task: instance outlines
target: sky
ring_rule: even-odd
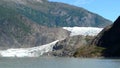
[[[66,3],[72,5],[73,5],[84,8],[90,11],[100,15],[101,16],[114,22],[116,19],[120,14],[120,0],[48,0],[50,1],[59,2]]]

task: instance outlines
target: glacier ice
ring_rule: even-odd
[[[87,36],[87,35],[92,36],[94,36],[98,34],[103,28],[91,27],[64,27],[62,28],[71,32],[70,36],[82,35]]]
[[[48,44],[36,47],[28,48],[21,48],[13,49],[1,50],[0,52],[0,56],[3,57],[38,57],[44,54],[45,53],[52,51],[53,47],[58,41],[59,40],[57,40],[53,42]]]
[[[27,48],[17,48],[15,49],[13,48],[5,50],[0,50],[0,56],[3,57],[37,57],[41,56],[46,53],[50,54],[47,52],[51,52],[53,50],[53,46],[60,40],[57,40],[53,42],[45,45],[35,47]],[[87,36],[85,35],[93,36],[97,35],[103,28],[89,27],[64,27],[62,28],[71,32],[70,36],[81,35]]]

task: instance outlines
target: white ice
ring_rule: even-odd
[[[38,57],[44,54],[45,53],[52,51],[53,47],[58,41],[59,40],[55,41],[51,43],[44,45],[36,47],[28,48],[23,48],[13,49],[1,50],[0,52],[0,56],[3,57]]]
[[[70,36],[81,35],[88,36],[86,35],[93,36],[94,36],[98,34],[103,28],[91,27],[64,27],[62,28],[71,32]]]

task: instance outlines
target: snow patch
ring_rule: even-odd
[[[53,49],[53,47],[58,41],[59,40],[55,41],[51,43],[44,45],[36,47],[29,48],[25,48],[13,49],[9,49],[0,51],[0,56],[3,57],[38,57],[44,54],[52,51]]]
[[[70,36],[82,35],[87,36],[87,35],[91,36],[95,36],[96,35],[100,32],[101,32],[103,28],[91,27],[64,27],[62,28],[71,32]]]

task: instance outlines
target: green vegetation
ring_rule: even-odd
[[[100,27],[104,27],[112,22],[110,21],[105,19],[82,8],[69,5],[62,3],[53,2],[49,2],[46,0],[43,2],[42,3],[36,2],[32,0],[20,0],[24,2],[25,3],[18,2],[15,0],[1,0],[0,3],[0,39],[0,44],[1,46],[4,45],[12,46],[13,45],[17,46],[17,44],[23,45],[25,43],[26,46],[31,44],[32,46],[36,45],[35,46],[40,44],[40,45],[44,43],[44,40],[42,39],[45,39],[45,43],[46,42],[48,38],[50,38],[51,41],[51,37],[48,36],[49,37],[44,37],[44,36],[43,32],[49,33],[49,31],[50,30],[46,27],[45,32],[44,29],[42,29],[39,31],[40,28],[39,27],[44,27],[44,26],[53,27],[67,27],[82,26],[86,26],[93,27],[91,26]],[[80,43],[87,44],[86,42],[90,43],[91,41],[89,40],[92,40],[88,37],[89,38],[83,38],[82,42]],[[72,42],[70,39],[70,43],[71,45],[76,44],[73,39]],[[56,30],[54,34],[56,34],[57,31]],[[38,25],[38,29],[36,26],[36,25]],[[47,36],[47,35],[46,33],[45,36]],[[49,35],[51,36],[50,34],[47,34]],[[43,26],[41,26],[42,24]],[[7,44],[6,42],[7,40]],[[79,42],[78,40],[77,42]],[[48,29],[48,32],[47,31]],[[54,33],[54,30],[53,31]],[[37,38],[39,39],[36,39]],[[72,43],[74,44],[71,44]],[[79,43],[78,44],[79,46]]]
[[[101,57],[102,56],[102,52],[106,49],[101,47],[100,47],[92,45],[90,46],[85,46],[81,47],[75,52],[74,56],[77,57]]]
[[[9,35],[13,36],[17,38],[21,38],[23,36],[28,34],[29,32],[30,34],[30,26],[29,28],[26,24],[25,26],[24,20],[23,22],[22,19],[21,19],[19,14],[13,9],[8,8],[6,7],[0,6],[0,25],[1,29],[5,29],[1,31],[4,32],[8,35]]]
[[[101,17],[86,10],[82,8],[77,7],[68,5],[67,4],[52,2],[47,2],[43,3],[39,3],[35,4],[37,3],[28,4],[27,6],[25,5],[21,5],[17,7],[17,11],[21,14],[35,22],[40,24],[41,25],[47,26],[50,27],[63,27],[67,26],[65,27],[81,26],[90,26],[99,27],[103,27],[111,23],[111,22],[105,19],[104,19]],[[89,15],[93,16],[92,18],[94,19],[89,19]]]
[[[40,24],[41,25],[47,26],[50,27],[65,27],[82,26],[90,26],[99,27],[103,27],[111,23],[111,21],[109,21],[96,14],[94,14],[82,8],[73,6],[72,5],[68,5],[63,3],[53,2],[49,2],[46,0],[43,3],[33,2],[30,1],[26,3],[28,4],[23,5],[25,4],[13,3],[13,1],[7,1],[1,0],[0,3],[0,15],[1,19],[0,17],[0,22],[3,22],[5,18],[9,20],[13,22],[12,23],[16,21],[14,21],[15,19],[17,22],[22,21],[20,18],[19,21],[18,20],[17,18],[16,20],[16,17],[18,18],[19,15],[22,16],[23,16],[30,19],[30,20]],[[90,19],[89,17],[90,15]]]

